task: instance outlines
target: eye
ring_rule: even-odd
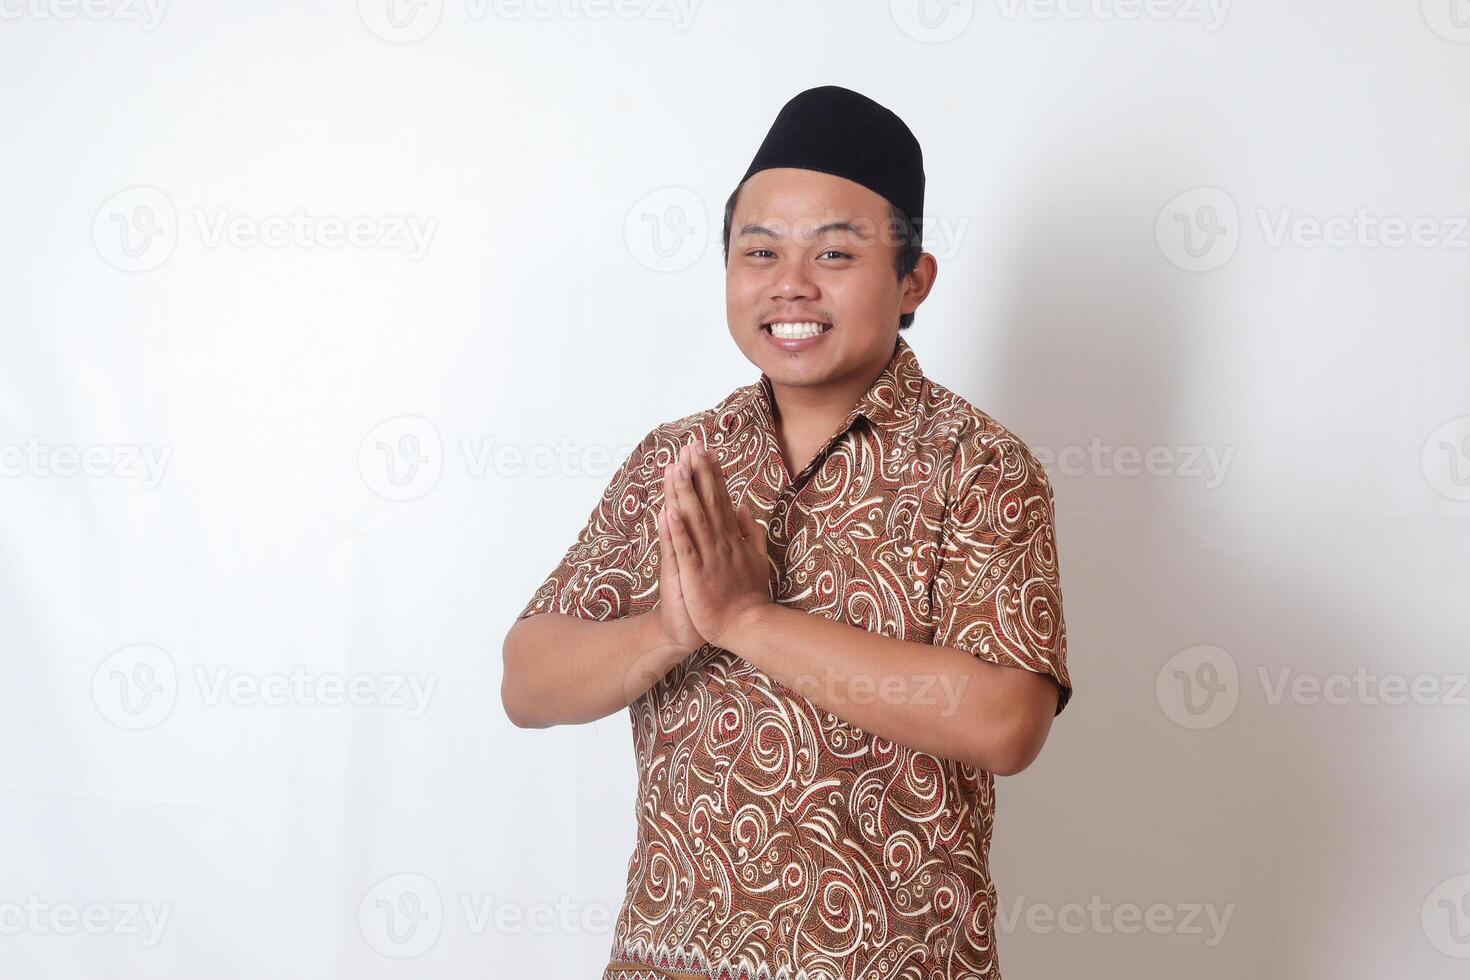
[[[823,256],[830,255],[835,255],[841,258],[852,258],[849,254],[836,249],[829,249],[822,253]]]
[[[752,250],[752,252],[748,253],[751,257],[764,257],[759,254],[761,253],[765,253],[765,255],[773,255],[775,254],[768,249],[761,248]]]

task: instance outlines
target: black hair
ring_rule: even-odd
[[[920,236],[915,234],[911,223],[906,215],[896,206],[890,203],[889,219],[890,229],[898,246],[895,256],[895,270],[900,282],[915,269],[923,250]],[[724,262],[728,266],[729,248],[733,217],[743,182],[729,195],[724,212],[722,238]],[[907,329],[913,322],[914,312],[900,315],[899,330]]]

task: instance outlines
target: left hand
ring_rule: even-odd
[[[673,468],[673,483],[664,490],[684,601],[693,625],[710,644],[727,648],[730,632],[744,614],[771,602],[766,532],[746,505],[733,508],[720,465],[702,444],[692,440],[682,448]]]

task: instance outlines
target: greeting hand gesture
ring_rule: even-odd
[[[692,440],[681,449],[678,459],[665,472],[665,507],[659,518],[661,542],[666,534],[671,541],[678,570],[678,588],[690,621],[706,641],[719,647],[742,615],[771,601],[766,531],[746,505],[734,509],[721,467],[700,441]]]

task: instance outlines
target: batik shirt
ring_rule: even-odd
[[[996,893],[987,868],[994,806],[994,774],[870,734],[788,688],[730,651],[706,643],[629,706],[638,775],[637,836],[604,980],[787,978],[791,980],[997,980]],[[737,389],[712,408],[653,428],[620,465],[577,538],[520,615],[556,612],[597,621],[639,615],[657,607],[661,552],[655,518],[664,501],[663,468],[697,435],[723,469],[733,504],[748,502],[767,531],[772,593],[780,604],[902,640],[952,647],[994,664],[1046,674],[1059,684],[1058,714],[1071,696],[1051,487],[1041,466],[1018,436],[926,375],[901,334],[890,361],[814,457],[793,476],[776,439],[777,411],[769,376]]]

